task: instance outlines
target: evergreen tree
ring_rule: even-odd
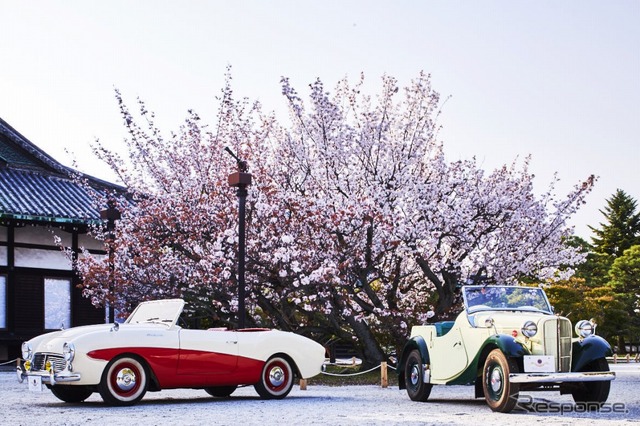
[[[640,244],[640,213],[636,212],[637,202],[622,190],[618,189],[612,197],[607,200],[607,204],[604,209],[599,211],[606,217],[606,223],[600,223],[600,229],[589,226],[595,235],[592,239],[592,244],[595,252],[612,256],[615,258],[622,256],[625,250],[636,244]]]
[[[568,280],[559,281],[551,283],[544,289],[556,313],[570,319],[574,324],[583,319],[593,319],[597,325],[597,334],[613,343],[620,334],[620,330],[626,329],[629,322],[629,318],[626,305],[618,299],[614,290],[609,286],[600,286],[588,285],[583,278],[572,277]]]
[[[609,272],[610,282],[609,284],[615,293],[616,297],[624,306],[627,316],[626,320],[619,330],[619,340],[622,352],[624,352],[624,336],[628,336],[632,342],[637,342],[640,335],[640,245],[635,245],[624,251],[623,255],[615,259]]]
[[[566,241],[568,246],[578,249],[580,253],[584,253],[586,257],[584,262],[574,267],[575,272],[574,277],[584,280],[585,284],[589,287],[594,288],[603,286],[607,284],[609,279],[608,274],[610,268],[613,262],[614,257],[605,253],[595,252],[593,247],[585,240],[577,236],[571,236]]]

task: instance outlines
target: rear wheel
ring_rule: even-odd
[[[204,389],[208,394],[214,397],[224,398],[229,397],[237,388],[236,384],[232,386],[223,386],[209,387]]]
[[[422,358],[418,350],[413,350],[410,353],[405,364],[405,382],[408,395],[412,401],[424,402],[428,400],[433,385],[429,383],[424,383],[424,378],[425,370],[423,366]]]
[[[143,363],[136,358],[127,356],[122,356],[111,361],[105,369],[98,387],[99,392],[105,403],[116,406],[133,405],[142,399],[147,390],[148,384],[148,374]]]
[[[576,403],[585,403],[592,409],[598,409],[607,399],[609,394],[611,381],[596,381],[594,382],[586,382],[582,383],[579,389],[573,391],[572,394],[573,398]],[[585,367],[582,371],[589,372],[596,372],[609,371],[609,365],[605,358],[601,358],[592,362]]]
[[[93,392],[92,390],[86,387],[82,386],[58,385],[54,385],[49,387],[54,396],[63,401],[69,403],[76,403],[81,402],[88,398]]]
[[[515,361],[506,357],[500,349],[494,349],[488,356],[485,362],[483,370],[483,390],[486,402],[493,411],[500,412],[510,412],[515,406],[518,400],[519,388],[519,384],[511,383],[508,376],[512,373],[518,373],[518,367]]]
[[[253,386],[261,397],[267,399],[281,399],[288,395],[293,386],[293,370],[288,360],[281,357],[273,357],[267,361],[262,370],[260,381]]]

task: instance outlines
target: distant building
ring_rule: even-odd
[[[89,300],[82,297],[79,280],[72,270],[71,263],[54,241],[54,234],[62,239],[62,244],[78,253],[82,246],[97,255],[105,255],[103,244],[87,235],[88,224],[100,220],[100,212],[93,207],[86,190],[69,178],[70,169],[60,164],[6,123],[0,118],[0,361],[14,359],[20,356],[20,346],[23,341],[49,330],[105,322],[105,311],[92,306]],[[116,185],[85,175],[91,184],[103,189],[119,189]]]

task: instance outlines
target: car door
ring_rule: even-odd
[[[211,330],[196,330],[180,329],[180,346],[178,364],[178,375],[204,375],[227,374],[234,372],[236,370],[238,362],[238,340],[236,331],[215,329]]]
[[[457,324],[448,333],[443,336],[432,339],[429,346],[430,367],[433,380],[448,380],[460,374],[468,366],[468,359],[461,333],[460,328]]]

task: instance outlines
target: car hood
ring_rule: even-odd
[[[509,333],[513,330],[520,330],[526,321],[532,321],[538,325],[541,320],[557,318],[555,315],[533,312],[519,311],[515,312],[511,311],[481,311],[473,314],[475,323],[478,326],[485,324],[485,320],[492,318],[498,331],[503,333],[507,332]]]
[[[75,327],[68,329],[51,332],[35,337],[29,341],[34,352],[42,352],[61,353],[64,342],[73,342],[96,335],[112,333],[118,333],[127,331],[155,329],[168,330],[167,326],[163,324],[146,323],[142,324],[119,324],[120,331],[114,331],[114,324],[101,324]]]

